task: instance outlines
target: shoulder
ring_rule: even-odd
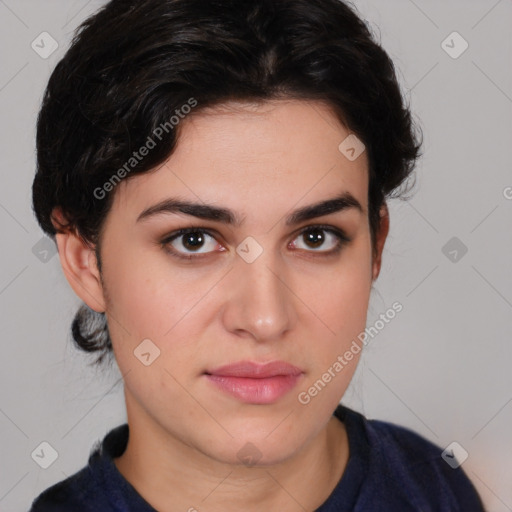
[[[68,512],[72,510],[75,512],[89,512],[91,509],[87,507],[88,497],[90,484],[88,474],[88,467],[84,467],[78,472],[48,488],[36,497],[33,502],[29,512]]]
[[[88,464],[78,472],[47,489],[35,499],[29,512],[102,512],[126,510],[156,512],[124,477],[118,470],[115,464],[114,459],[122,454],[126,448],[129,435],[129,424],[125,423],[110,430],[101,441],[97,441],[91,449]]]
[[[358,412],[343,407],[340,413],[350,435],[357,438],[359,449],[366,450],[367,456],[367,477],[368,487],[376,493],[392,490],[402,496],[404,501],[415,505],[418,509],[433,510],[484,512],[483,506],[477,492],[461,466],[454,469],[442,458],[443,448],[410,429],[387,421],[366,418]]]
[[[416,432],[406,427],[391,422],[375,419],[365,419],[363,421],[369,441],[376,450],[387,457],[391,457],[390,461],[407,458],[409,465],[422,464],[430,464],[442,461],[441,455],[442,449],[437,445]]]
[[[102,440],[97,440],[91,448],[89,457],[88,464],[72,475],[46,489],[34,499],[29,512],[58,512],[62,511],[85,512],[96,512],[100,510],[108,510],[107,498],[105,494],[104,481],[108,475],[110,457],[125,446],[127,434],[127,425],[125,424],[111,430]]]

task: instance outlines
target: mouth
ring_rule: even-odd
[[[250,361],[240,361],[204,372],[205,376],[211,384],[221,391],[245,403],[261,405],[275,403],[294,388],[305,373],[299,368],[283,361],[275,361],[264,364]]]

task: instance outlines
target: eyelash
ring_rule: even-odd
[[[183,228],[176,231],[165,237],[160,243],[165,251],[174,257],[184,260],[188,260],[201,259],[207,257],[210,253],[206,253],[190,254],[186,256],[179,252],[171,248],[170,244],[176,239],[182,236],[192,233],[197,233],[206,234],[216,240],[215,234],[208,229],[199,227],[191,227],[189,228]],[[337,255],[345,245],[351,242],[351,238],[346,235],[342,230],[331,226],[321,225],[310,225],[301,230],[293,240],[311,231],[325,231],[335,236],[338,240],[336,247],[328,251],[306,251],[313,253],[312,257],[331,257]]]

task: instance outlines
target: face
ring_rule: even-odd
[[[101,252],[104,289],[93,280],[75,290],[93,309],[102,310],[90,296],[99,297],[106,310],[116,360],[124,377],[128,416],[221,462],[239,463],[240,450],[252,443],[261,463],[272,464],[289,458],[324,428],[348,386],[360,356],[358,336],[364,329],[372,282],[381,263],[373,260],[368,216],[368,160],[365,152],[352,162],[337,148],[349,134],[328,107],[318,102],[278,101],[257,105],[233,104],[228,108],[199,112],[184,119],[177,149],[162,168],[121,182],[115,191],[114,204],[106,220]],[[176,204],[159,209],[153,207],[171,199],[196,205],[176,209]],[[308,208],[331,200],[322,208]],[[190,230],[185,234],[176,234],[181,228]]]

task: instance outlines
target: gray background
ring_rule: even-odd
[[[510,342],[512,303],[512,229],[512,105],[512,2],[508,0],[436,1],[419,0],[355,1],[398,67],[401,83],[425,134],[424,156],[417,167],[418,185],[410,202],[391,201],[391,229],[384,254],[384,264],[369,306],[368,326],[398,300],[404,309],[370,341],[343,402],[372,418],[384,419],[412,428],[443,448],[455,440],[470,454],[462,466],[474,483],[491,512],[512,511],[512,346]],[[93,370],[86,365],[90,360],[72,347],[68,328],[79,302],[61,272],[58,255],[44,252],[42,234],[31,212],[31,187],[34,171],[34,126],[44,87],[55,64],[63,55],[76,25],[105,2],[79,0],[0,0],[0,43],[1,168],[0,219],[2,246],[0,273],[0,298],[2,349],[0,381],[0,422],[2,462],[0,466],[0,511],[26,511],[35,495],[86,465],[92,444],[126,419],[120,374],[116,365],[112,370]],[[58,451],[58,459],[47,469],[40,468],[30,455],[45,440]],[[45,30],[60,44],[50,58],[42,59],[30,45]],[[469,43],[469,48],[455,60],[445,52],[441,44],[455,30]],[[460,42],[447,40],[456,52]],[[458,250],[456,262],[447,251]]]

